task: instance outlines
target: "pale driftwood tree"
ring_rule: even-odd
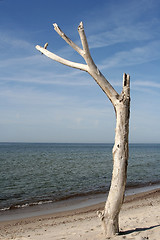
[[[53,24],[55,31],[76,51],[84,58],[86,64],[76,63],[62,58],[47,50],[48,43],[46,43],[44,47],[37,45],[35,48],[48,57],[62,64],[88,72],[94,79],[98,84],[110,100],[115,110],[116,116],[115,143],[112,151],[113,155],[113,168],[111,184],[107,200],[105,206],[104,210],[97,213],[102,223],[103,230],[106,237],[111,237],[119,233],[119,214],[124,198],[125,188],[127,176],[128,149],[129,120],[130,110],[130,76],[126,74],[123,74],[123,86],[122,91],[119,95],[117,92],[102,74],[95,64],[90,54],[86,36],[84,30],[82,21],[78,27],[78,30],[82,45],[82,49],[77,45],[66,36],[58,26],[57,24]]]

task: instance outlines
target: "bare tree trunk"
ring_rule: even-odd
[[[107,96],[110,100],[115,110],[116,114],[116,120],[115,143],[113,149],[113,168],[112,179],[109,194],[106,202],[104,211],[98,213],[99,218],[102,222],[104,233],[106,237],[111,237],[119,233],[119,214],[123,201],[124,197],[127,174],[128,148],[129,119],[130,111],[130,76],[125,74],[123,76],[123,86],[122,93],[118,94],[112,86],[102,74],[97,67],[94,62],[90,54],[90,53],[82,22],[81,22],[78,28],[78,30],[83,48],[82,49],[69,39],[62,31],[57,24],[53,24],[56,32],[76,51],[84,58],[86,64],[76,63],[62,58],[47,50],[48,43],[46,43],[44,47],[37,45],[36,48],[42,53],[54,60],[70,67],[76,68],[87,72],[91,75]]]
[[[115,139],[115,143],[113,149],[113,166],[112,179],[109,193],[108,198],[106,202],[104,212],[98,212],[98,216],[100,217],[104,231],[106,237],[111,237],[114,235],[119,233],[119,214],[124,198],[125,188],[127,176],[128,152],[128,140],[129,126],[130,104],[130,80],[129,75],[124,74],[123,85],[123,90],[120,97],[119,102],[115,107],[116,115],[116,122]]]

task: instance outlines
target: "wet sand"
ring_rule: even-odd
[[[5,240],[15,239],[16,240],[60,240],[64,239],[69,240],[77,239],[86,240],[96,240],[105,239],[101,227],[100,222],[96,214],[97,210],[102,210],[104,207],[104,202],[77,209],[71,210],[38,216],[23,218],[16,220],[4,221],[0,222],[0,239]],[[144,193],[140,193],[132,195],[126,197],[120,215],[120,225],[121,235],[112,238],[118,240],[124,239],[133,240],[133,239],[140,240],[148,239],[153,240],[160,240],[160,189],[156,189]]]

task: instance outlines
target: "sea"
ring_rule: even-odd
[[[18,208],[25,208],[30,206],[41,205],[48,203],[57,202],[78,197],[104,193],[109,190],[112,173],[112,150],[113,144],[100,144],[58,143],[0,143],[0,211],[9,211]],[[127,186],[128,189],[138,187],[160,184],[160,144],[129,144],[129,151],[128,169]]]

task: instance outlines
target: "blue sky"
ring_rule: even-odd
[[[124,72],[131,75],[131,107],[130,130],[130,143],[160,142],[160,66],[160,0],[154,0],[96,0],[90,1],[32,0],[25,1],[21,0],[0,0],[0,7],[0,116],[0,142],[107,142],[114,142],[115,124],[115,115],[112,105],[100,88],[87,73],[61,65],[40,54],[35,48],[37,44],[42,45],[50,43],[47,49],[69,60],[83,63],[83,59],[69,46],[59,36],[54,30],[52,23],[57,23],[68,36],[79,45],[81,44],[77,30],[79,23],[83,21],[92,57],[99,68],[116,90],[120,93],[122,88],[122,77]]]

